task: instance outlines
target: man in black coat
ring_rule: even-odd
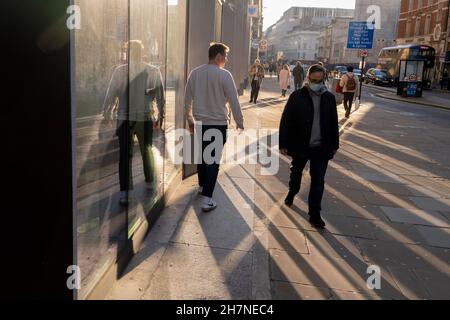
[[[288,101],[282,116],[280,126],[280,141],[279,145],[281,153],[292,157],[291,173],[289,187],[289,193],[285,200],[286,206],[292,206],[295,197],[300,190],[302,174],[307,162],[310,161],[311,184],[308,202],[309,206],[310,223],[316,228],[325,228],[325,223],[321,218],[321,203],[324,191],[325,176],[329,160],[333,159],[339,147],[339,136],[338,119],[335,96],[324,85],[325,69],[319,65],[314,65],[309,68],[304,87],[292,93]]]
[[[292,72],[293,74],[295,86],[295,90],[301,89],[304,79],[304,72],[303,67],[300,61],[298,61]]]

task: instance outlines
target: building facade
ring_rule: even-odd
[[[335,18],[329,25],[322,29],[319,38],[319,43],[318,56],[320,60],[328,64],[348,64],[356,62],[353,57],[353,50],[347,49],[348,26],[352,18]]]
[[[256,16],[250,19],[251,25],[251,38],[250,45],[251,51],[250,58],[248,64],[253,63],[256,58],[260,58],[260,56],[265,56],[266,52],[260,52],[260,48],[259,43],[263,39],[264,35],[263,30],[263,0],[251,0],[248,2],[252,5],[257,6],[257,12]]]
[[[449,0],[402,0],[401,5],[397,39],[397,44],[422,44],[432,46],[436,51],[436,64],[432,74],[433,83],[435,86],[439,82],[445,63],[445,58],[447,51],[446,45],[449,14]]]
[[[319,44],[320,30],[330,24],[334,18],[341,17],[352,17],[354,9],[328,8],[304,7],[292,7],[285,12],[278,22],[271,26],[266,31],[266,38],[269,43],[269,52],[272,57],[276,57],[278,53],[282,53],[285,60],[295,60],[304,56],[306,60],[316,60],[319,55]]]
[[[373,48],[367,52],[370,54],[366,57],[366,64],[376,64],[378,59],[379,52],[385,47],[395,46],[397,42],[396,42],[400,11],[400,4],[401,0],[355,0],[355,10],[354,21],[372,21],[379,14],[378,28],[376,27],[374,31]],[[349,50],[349,60],[359,61],[358,50]]]

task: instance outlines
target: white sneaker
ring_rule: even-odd
[[[217,204],[212,200],[211,199],[209,203],[204,203],[202,207],[202,211],[205,212],[210,212],[216,209],[217,208]]]
[[[119,203],[122,205],[127,205],[128,203],[128,192],[126,191],[122,191],[120,192]]]

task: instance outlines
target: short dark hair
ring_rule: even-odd
[[[353,72],[354,71],[354,67],[352,66],[348,66],[347,68],[347,72]]]
[[[210,60],[215,59],[218,54],[224,55],[230,51],[229,47],[222,43],[212,42],[214,43],[210,43],[209,51],[208,52],[208,56]]]
[[[318,64],[313,64],[315,65],[310,66],[308,70],[307,74],[308,78],[312,73],[318,72],[322,72],[325,76],[325,70],[322,66]]]

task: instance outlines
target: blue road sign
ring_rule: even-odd
[[[369,28],[366,21],[353,21],[349,23],[348,36],[347,48],[352,49],[372,49],[373,45],[374,27]]]

